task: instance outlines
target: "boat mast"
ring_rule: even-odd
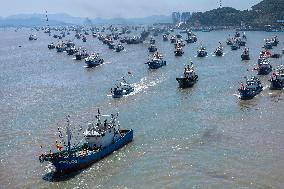
[[[71,147],[71,141],[72,135],[70,125],[71,127],[70,121],[70,117],[68,114],[67,119],[67,123],[66,132],[67,138],[68,152],[70,155]]]
[[[47,9],[46,12],[46,29],[48,32],[50,36],[50,30],[48,22],[48,18]]]

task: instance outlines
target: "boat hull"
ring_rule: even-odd
[[[116,92],[115,91],[112,95],[113,98],[120,98],[133,92],[134,92],[134,88],[131,88],[130,90],[120,92],[120,91]]]
[[[121,148],[133,140],[133,131],[132,129],[130,130],[121,130],[123,131],[120,131],[124,133],[123,137],[122,137],[110,145],[95,153],[81,157],[62,157],[52,161],[52,163],[56,169],[56,173],[59,174],[64,174],[69,173],[83,169],[88,167],[92,164],[102,159],[110,154],[115,151]]]
[[[259,68],[258,71],[258,75],[267,75],[272,71],[272,67],[265,67],[263,68]]]
[[[244,60],[250,60],[250,56],[248,55],[241,55],[241,59]]]
[[[87,67],[95,67],[100,65],[103,64],[104,60],[100,59],[102,60],[96,61],[85,61],[85,62],[87,65]]]
[[[282,82],[279,80],[269,80],[270,84],[271,82],[270,89],[273,90],[280,90],[284,89],[284,81]]]
[[[198,76],[196,75],[195,79],[191,80],[193,79],[185,78],[176,78],[177,82],[178,81],[180,89],[181,88],[190,88],[194,86],[194,85],[198,80]]]
[[[150,69],[157,69],[161,67],[166,65],[166,61],[161,61],[157,62],[149,62],[147,63]]]
[[[253,98],[260,93],[263,89],[263,87],[260,87],[256,90],[240,90],[239,88],[240,97],[238,97],[242,100],[249,100]]]

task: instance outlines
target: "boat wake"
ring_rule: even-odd
[[[134,92],[128,95],[134,95],[141,92],[145,92],[145,90],[149,88],[150,87],[151,87],[155,86],[163,81],[163,79],[159,78],[158,78],[154,80],[150,80],[146,77],[142,78],[139,82],[133,84],[135,89],[134,88]]]
[[[164,79],[158,78],[154,80],[150,80],[146,77],[143,78],[138,82],[131,85],[134,86],[134,91],[131,93],[127,95],[124,95],[124,97],[133,96],[141,92],[146,92],[144,91],[150,87],[152,87],[162,82],[163,80]],[[112,97],[112,94],[108,94],[105,96],[109,97]]]
[[[269,87],[269,85],[265,85],[263,88],[263,90],[270,88]]]
[[[238,94],[233,94],[233,96],[235,96],[239,98],[240,98],[240,95]]]

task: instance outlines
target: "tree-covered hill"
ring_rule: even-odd
[[[228,7],[220,8],[204,12],[205,13],[193,13],[191,18],[188,20],[188,24],[196,26],[200,25],[205,26],[239,26],[243,23],[252,26],[262,26],[268,24],[273,24],[277,20],[284,20],[284,0],[263,0],[263,1],[253,6],[251,10],[246,10],[242,11],[232,8]]]

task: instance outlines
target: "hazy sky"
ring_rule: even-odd
[[[168,15],[175,11],[204,11],[219,7],[219,0],[0,0],[1,5],[0,8],[0,16],[7,16],[22,13],[44,13],[46,9],[50,13],[67,13],[74,16],[88,17],[92,18],[99,17],[107,18],[120,17],[130,18],[133,17],[142,17],[152,15]],[[262,0],[223,0],[223,6],[230,6],[239,9],[249,9],[253,5],[261,1]]]

